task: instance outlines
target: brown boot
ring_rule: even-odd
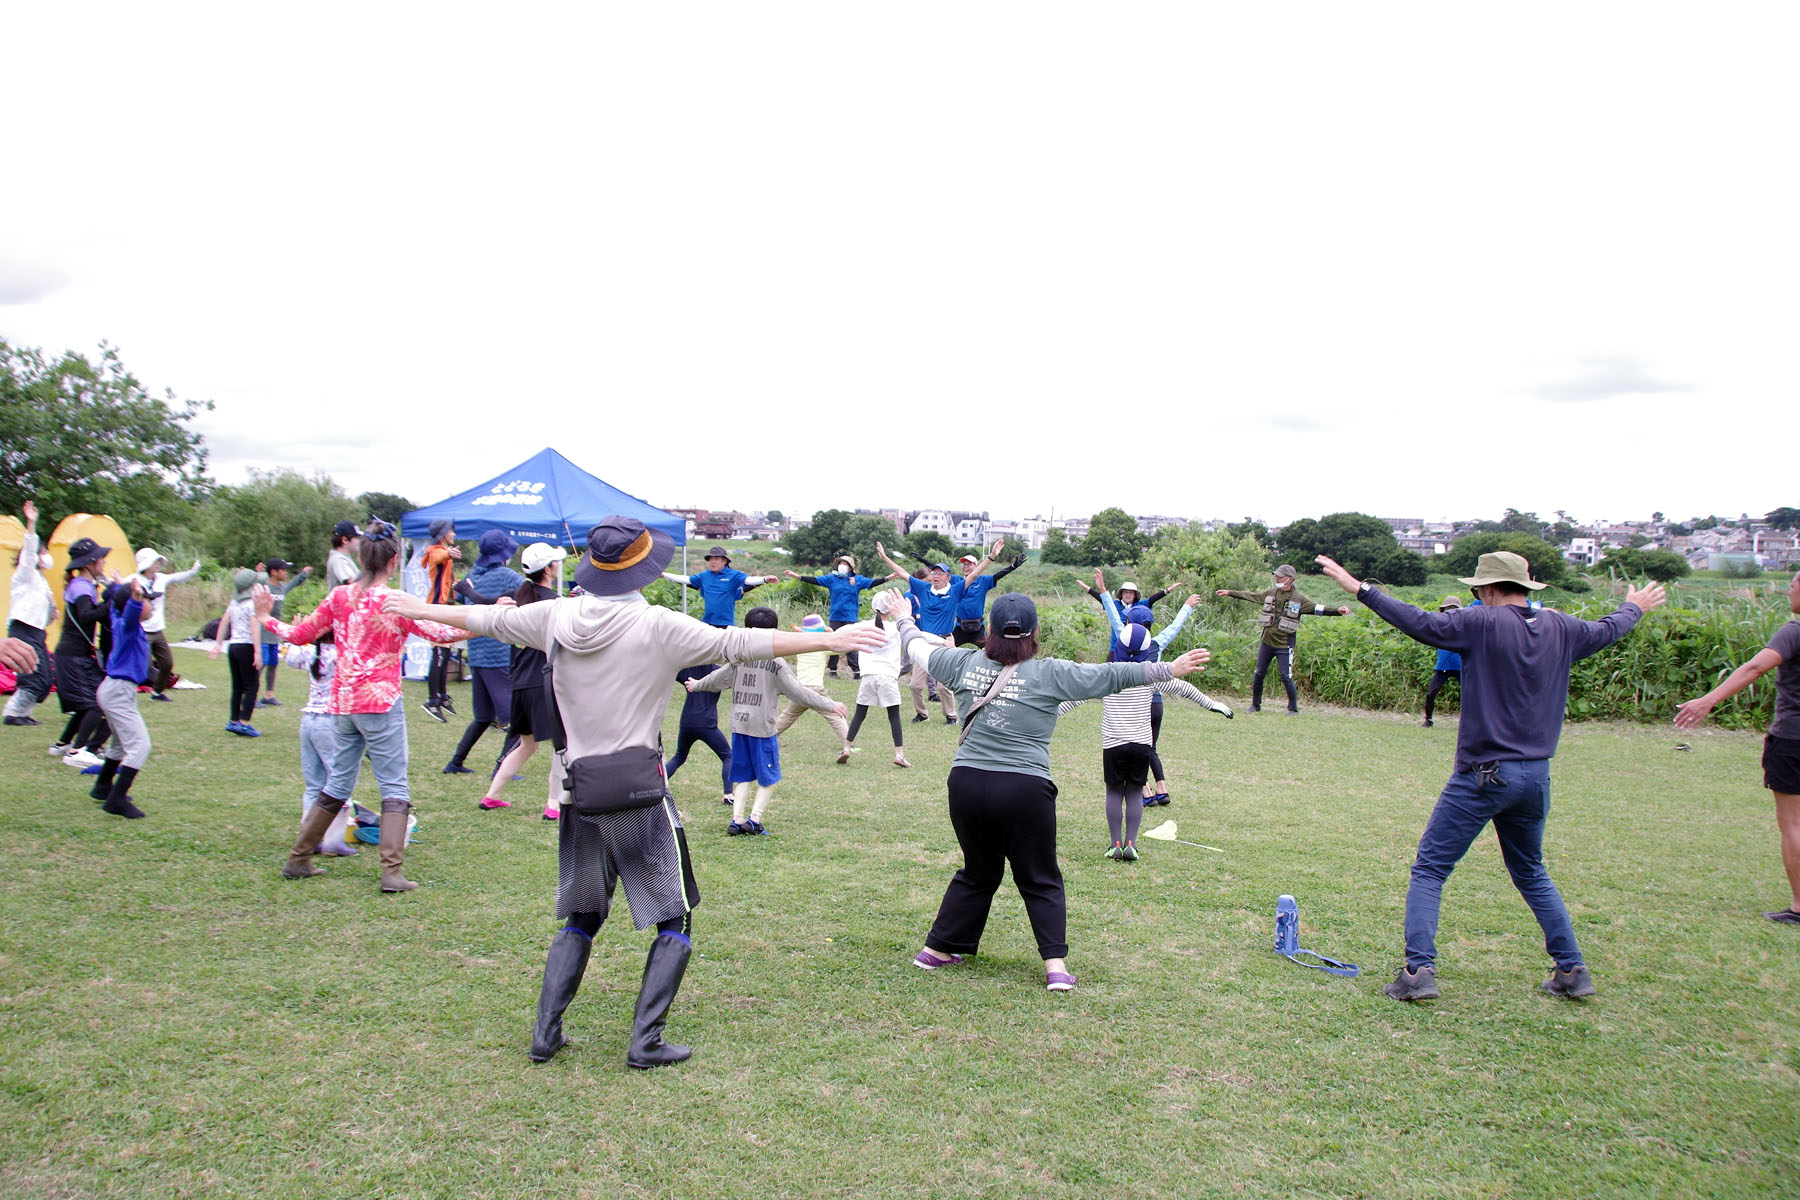
[[[281,871],[285,878],[302,878],[321,875],[326,872],[312,863],[312,859],[325,832],[344,805],[345,801],[321,793],[303,818],[297,839]]]
[[[417,889],[418,883],[405,879],[402,869],[410,803],[404,800],[392,800],[383,798],[382,803],[379,850],[381,862],[379,889],[385,893],[397,893]]]

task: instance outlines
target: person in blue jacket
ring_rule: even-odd
[[[828,625],[832,631],[860,621],[860,593],[896,577],[892,575],[880,578],[857,575],[854,556],[842,553],[834,561],[831,573],[824,575],[803,575],[790,570],[783,571],[786,576],[826,588],[829,596]],[[861,679],[859,655],[852,650],[845,655],[854,679]],[[827,660],[826,669],[829,674],[836,675],[840,656],[833,654]]]
[[[907,582],[918,632],[935,639],[938,644],[950,646],[956,622],[956,610],[967,591],[964,578],[954,576],[948,564],[941,562],[930,564],[924,579],[909,575],[888,556],[882,543],[877,542],[877,551],[884,563]],[[938,689],[938,698],[943,706],[945,724],[957,724],[953,698],[948,689]],[[913,689],[918,700],[918,673],[914,672]],[[914,723],[925,720],[924,713],[916,713]]]
[[[1430,728],[1434,725],[1433,715],[1437,697],[1451,677],[1455,677],[1460,689],[1462,665],[1461,655],[1454,651],[1438,649],[1434,671],[1425,693],[1423,727]],[[1437,611],[1441,613],[1451,613],[1460,610],[1463,606],[1461,599],[1455,595],[1445,596]]]
[[[673,572],[663,572],[663,577],[699,591],[703,599],[702,622],[717,627],[732,627],[736,625],[735,606],[745,593],[762,584],[776,581],[776,576],[750,576],[731,567],[729,554],[724,547],[714,546],[706,556],[707,570],[687,577]]]

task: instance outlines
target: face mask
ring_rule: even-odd
[[[835,569],[835,573],[840,576],[846,576],[849,574],[849,570],[847,566],[840,563]]]

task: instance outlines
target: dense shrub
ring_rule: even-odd
[[[1651,614],[1623,641],[1573,666],[1568,707],[1569,719],[1670,720],[1677,703],[1703,694],[1758,651],[1788,615],[1784,606],[1763,601],[1682,597]],[[1300,687],[1324,701],[1361,707],[1406,711],[1419,709],[1436,651],[1411,640],[1358,606],[1349,618],[1305,623],[1293,670]],[[1727,727],[1766,727],[1772,714],[1773,684],[1767,681],[1715,709],[1714,722]],[[1589,597],[1551,596],[1549,605],[1584,619],[1596,620],[1616,608],[1617,598],[1603,593]],[[1405,598],[1425,606],[1439,596],[1406,594]]]

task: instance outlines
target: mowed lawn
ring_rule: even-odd
[[[554,828],[539,819],[546,764],[533,761],[509,811],[477,811],[482,783],[439,773],[461,728],[409,711],[421,839],[406,864],[418,892],[379,895],[373,847],[305,882],[276,873],[297,821],[300,675],[283,671],[284,708],[259,712],[260,741],[225,734],[226,664],[177,649],[179,668],[209,686],[145,708],[157,747],[136,793],[148,820],[104,818],[77,773],[45,757],[55,725],[0,736],[0,1196],[394,1197],[1147,1196],[1800,1196],[1800,931],[1759,919],[1786,897],[1754,736],[1617,725],[1569,726],[1558,758],[1547,852],[1601,991],[1585,1005],[1545,996],[1542,940],[1487,837],[1447,885],[1439,1002],[1401,1006],[1378,992],[1397,964],[1407,864],[1452,754],[1454,722],[1322,709],[1223,719],[1171,701],[1162,739],[1176,799],[1151,817],[1226,853],[1146,840],[1139,864],[1105,862],[1097,703],[1064,719],[1054,744],[1076,993],[1048,995],[1017,894],[1003,887],[979,957],[932,974],[909,965],[958,857],[943,798],[955,732],[941,723],[906,726],[912,771],[889,766],[885,721],[871,721],[851,766],[834,766],[831,733],[811,714],[788,736],[767,839],[726,839],[714,759],[702,747],[676,780],[702,889],[693,962],[669,1029],[696,1054],[672,1070],[630,1072],[622,1058],[646,944],[618,906],[566,1021],[572,1044],[547,1066],[523,1056],[553,922]],[[1356,981],[1297,968],[1270,951],[1278,893],[1298,897],[1305,946],[1364,966]],[[491,733],[472,758],[490,764],[499,738]]]

